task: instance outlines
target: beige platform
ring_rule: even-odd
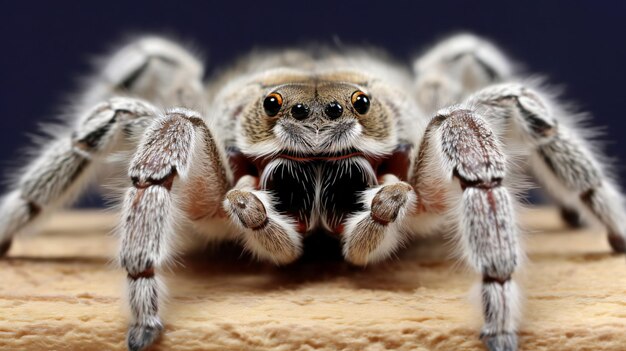
[[[340,261],[314,257],[281,269],[252,261],[237,248],[225,247],[183,259],[167,278],[171,290],[169,307],[163,313],[167,330],[155,349],[166,350],[482,350],[477,334],[481,323],[480,315],[468,292],[477,279],[446,258],[445,246],[437,240],[422,240],[403,252],[397,260],[364,269],[352,267]],[[123,350],[128,315],[122,305],[124,272],[109,263],[115,252],[116,240],[104,234],[113,226],[111,216],[92,212],[74,212],[54,216],[40,236],[17,239],[6,260],[0,260],[0,350]],[[517,276],[525,292],[524,320],[520,333],[521,350],[626,350],[626,258],[612,254],[601,230],[565,231],[554,211],[544,209],[525,212],[523,220],[539,232],[525,238],[529,261]]]

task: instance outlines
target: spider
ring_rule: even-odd
[[[26,167],[1,202],[0,237],[2,255],[9,249],[13,236],[43,215],[73,200],[106,164],[127,168],[121,205],[119,263],[127,270],[128,297],[132,318],[126,340],[129,350],[140,350],[152,344],[163,328],[159,313],[164,293],[158,274],[172,259],[181,233],[195,232],[211,239],[237,239],[254,256],[280,264],[292,263],[302,254],[302,237],[321,231],[339,238],[345,259],[354,265],[366,265],[388,258],[414,235],[447,232],[456,240],[460,258],[481,276],[481,299],[484,322],[480,336],[488,350],[517,350],[518,288],[512,277],[523,258],[516,221],[516,195],[526,182],[518,174],[528,169],[573,223],[581,217],[598,221],[606,227],[610,244],[616,252],[626,252],[626,221],[623,197],[600,155],[578,122],[579,118],[536,82],[523,80],[509,59],[490,42],[468,33],[446,38],[414,61],[412,71],[373,49],[318,47],[253,53],[204,84],[202,62],[178,43],[156,36],[140,37],[112,54],[82,94],[70,122],[56,132]],[[132,157],[112,157],[125,151]]]

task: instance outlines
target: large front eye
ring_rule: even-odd
[[[278,93],[272,93],[266,97],[263,103],[263,107],[265,111],[268,116],[272,117],[276,116],[279,112],[282,106],[283,102],[282,96]]]
[[[352,94],[351,101],[353,106],[357,113],[362,115],[367,113],[370,107],[370,101],[369,97],[363,92],[361,91],[357,91]]]

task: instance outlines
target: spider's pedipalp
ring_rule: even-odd
[[[125,141],[134,142],[133,129],[129,127],[139,123],[147,123],[156,113],[153,106],[141,100],[126,98],[113,98],[91,108],[80,117],[74,130],[68,130],[42,147],[42,153],[28,165],[18,181],[15,190],[5,195],[0,206],[3,216],[0,222],[0,241],[8,243],[15,234],[30,224],[41,215],[69,203],[77,197],[85,186],[95,177],[94,170],[114,151]]]
[[[601,156],[584,136],[585,135],[568,116],[564,108],[546,94],[518,83],[506,83],[486,88],[469,97],[466,103],[479,109],[486,120],[494,125],[500,125],[499,129],[508,130],[525,145],[529,153],[529,165],[536,178],[546,191],[565,209],[565,213],[572,223],[576,222],[577,213],[599,220],[607,229],[610,244],[615,252],[626,252],[626,208],[624,200],[615,181],[610,177]],[[509,143],[510,133],[503,138]]]
[[[166,116],[155,121],[147,130],[130,164],[129,173],[134,185],[126,192],[122,213],[120,263],[128,271],[128,291],[133,320],[128,336],[128,345],[131,350],[141,349],[154,341],[162,327],[158,313],[162,291],[156,275],[158,269],[163,268],[172,257],[177,228],[188,224],[193,221],[219,216],[221,212],[221,201],[230,185],[230,172],[211,132],[196,112],[184,109],[175,109],[167,112]]]
[[[362,200],[365,210],[356,213],[346,219],[344,232],[342,234],[343,253],[345,258],[353,264],[364,265],[385,259],[395,252],[407,239],[404,230],[404,222],[408,215],[412,213],[415,207],[416,199],[415,193],[410,185],[401,181],[393,175],[385,175],[381,186],[366,190]]]
[[[230,218],[240,229],[244,247],[254,255],[260,258],[266,259],[277,264],[284,264],[292,262],[302,254],[302,245],[301,234],[297,232],[295,222],[284,214],[280,214],[274,210],[274,201],[267,191],[253,189],[250,183],[257,183],[256,179],[251,182],[251,176],[245,176],[240,179],[235,187],[226,194],[223,205]]]
[[[418,202],[417,209],[423,213],[438,213],[442,216],[448,216],[457,226],[459,246],[466,262],[476,271],[482,275],[482,305],[485,322],[481,334],[482,340],[490,350],[515,350],[517,346],[516,326],[517,320],[517,287],[510,278],[519,263],[521,254],[513,209],[513,200],[503,182],[505,175],[505,159],[496,136],[481,117],[469,109],[453,107],[439,113],[430,123],[416,157],[409,181],[417,192]]]

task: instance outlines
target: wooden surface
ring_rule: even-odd
[[[477,337],[481,322],[480,314],[468,290],[479,280],[447,258],[450,254],[440,240],[422,239],[401,253],[396,260],[364,269],[352,267],[341,261],[312,255],[297,264],[279,268],[253,261],[237,247],[223,246],[184,258],[167,276],[170,293],[169,304],[164,312],[165,334],[154,349],[165,350],[259,350],[264,349],[287,350],[482,350]],[[113,216],[91,212],[62,213],[50,219],[40,236],[18,238],[6,259],[0,261],[0,350],[123,350],[128,316],[122,300],[125,273],[111,264],[117,245],[115,237],[105,235],[114,223]],[[625,257],[611,254],[603,232],[598,229],[566,231],[554,211],[542,209],[524,212],[523,221],[534,233],[526,235],[524,241],[529,257],[522,271],[515,274],[525,294],[524,317],[520,334],[521,350],[626,350],[626,262]]]

